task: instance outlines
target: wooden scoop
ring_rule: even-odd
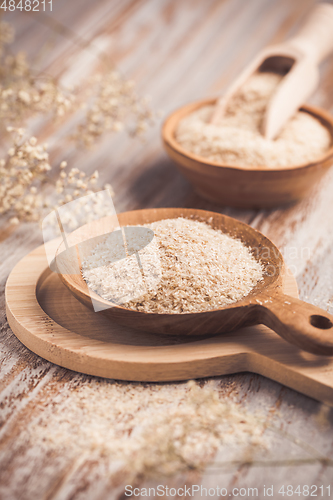
[[[265,49],[253,60],[218,101],[210,122],[216,125],[223,116],[231,98],[245,83],[253,73],[267,71],[285,75],[279,85],[267,107],[263,123],[262,134],[268,139],[274,139],[288,120],[310,96],[318,85],[319,79],[318,65],[333,49],[333,4],[323,3],[314,7],[306,21],[295,37],[281,44],[272,46]]]
[[[272,329],[286,340],[305,350],[316,354],[333,355],[333,316],[313,305],[283,294],[282,287],[282,274],[284,263],[282,255],[272,242],[259,232],[249,226],[227,216],[212,212],[190,209],[171,208],[167,209],[152,209],[127,212],[118,215],[120,226],[133,225],[140,225],[164,219],[182,217],[199,220],[207,223],[215,229],[220,229],[232,237],[240,239],[252,252],[255,258],[262,263],[265,273],[263,280],[257,284],[250,294],[240,301],[227,307],[205,312],[174,314],[162,314],[139,312],[115,305],[103,299],[89,289],[81,274],[77,269],[82,267],[73,251],[68,254],[68,274],[63,273],[59,275],[64,284],[79,301],[92,309],[92,299],[100,302],[102,310],[95,314],[103,314],[111,320],[133,328],[159,334],[194,336],[206,336],[229,332],[244,326],[263,324]],[[112,231],[112,218],[104,218],[89,225],[89,232],[86,225],[76,231],[90,234],[89,248],[94,237],[98,240],[108,227]],[[56,261],[66,251],[63,242],[57,252]]]

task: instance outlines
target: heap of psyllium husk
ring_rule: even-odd
[[[262,136],[263,122],[267,106],[283,77],[275,73],[266,72],[254,74],[229,101],[224,115],[217,124],[208,123],[214,110],[214,105],[203,106],[181,120],[176,130],[176,140],[182,147],[190,152],[220,164],[277,167],[285,167],[307,163],[317,160],[323,154],[328,150],[332,142],[331,136],[327,128],[307,112],[299,111],[289,120],[275,140],[268,140]]]
[[[220,381],[196,382],[173,384],[145,384],[117,382],[94,378],[79,385],[75,381],[66,383],[65,390],[52,395],[52,405],[47,397],[38,404],[32,424],[23,427],[13,446],[18,448],[28,441],[39,456],[41,452],[54,453],[63,461],[65,456],[72,463],[93,462],[101,459],[110,464],[108,469],[110,476],[115,476],[120,470],[126,473],[127,480],[143,477],[162,477],[202,469],[213,460],[217,450],[223,451],[223,461],[232,460],[231,447],[238,461],[250,462],[258,453],[264,452],[270,447],[271,435],[266,435],[267,417],[262,411],[254,413],[242,404],[236,403],[230,396],[225,399],[220,395]],[[79,421],[79,425],[72,424]]]
[[[115,262],[115,257],[122,245],[116,246],[113,239],[108,237],[94,249],[91,255],[83,262],[82,273],[89,286],[103,298],[114,302],[116,297],[123,297],[122,303],[125,307],[135,310],[156,313],[187,313],[212,310],[232,304],[247,296],[264,275],[262,265],[255,259],[248,248],[239,240],[235,239],[203,222],[180,217],[176,219],[166,219],[144,226],[154,231],[154,246],[149,245],[139,252],[142,265],[142,278],[135,256]]]

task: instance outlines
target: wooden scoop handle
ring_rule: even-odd
[[[277,292],[274,296],[260,297],[259,314],[260,323],[264,324],[273,330],[286,340],[302,349],[315,354],[327,355],[329,356],[333,355],[333,316],[327,312],[320,308],[297,299]]]
[[[297,59],[304,57],[310,60],[314,66],[318,65],[333,49],[333,5],[326,3],[321,3],[314,7],[305,22],[294,37],[278,45],[263,50],[241,74],[232,84],[226,92],[217,102],[209,122],[216,125],[224,115],[229,101],[234,94],[242,87],[250,76],[257,71],[260,66],[264,61],[266,57],[277,56],[290,52],[290,57],[294,58],[295,52],[299,55]],[[272,138],[276,135],[276,130],[275,133],[269,134],[265,133],[265,136]]]
[[[300,51],[306,55],[312,58],[315,63],[319,64],[333,49],[333,5],[326,3],[321,3],[314,7],[306,21],[295,36],[286,42],[286,46],[294,48]]]

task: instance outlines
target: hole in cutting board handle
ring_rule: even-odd
[[[310,321],[311,325],[319,329],[329,329],[333,327],[333,323],[329,319],[324,316],[318,315],[313,315],[311,316],[310,317]]]

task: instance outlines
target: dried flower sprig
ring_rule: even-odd
[[[70,111],[76,112],[86,101],[90,100],[85,117],[74,136],[82,144],[89,147],[106,132],[117,132],[125,128],[132,135],[141,135],[153,120],[154,116],[149,106],[147,98],[141,98],[136,94],[134,82],[123,78],[118,72],[110,68],[106,58],[101,56],[107,71],[94,77],[88,85],[87,94],[79,96],[79,88],[73,89],[64,89],[56,79],[44,74],[36,74],[30,67],[23,52],[12,54],[7,46],[14,40],[14,31],[11,25],[0,21],[0,120],[3,125],[21,124],[27,119],[37,113],[48,114],[52,113],[59,117],[63,116]]]
[[[59,117],[63,116],[66,112],[72,109],[75,99],[74,93],[69,90],[60,89],[55,79],[48,77],[35,76],[29,67],[24,53],[19,53],[12,56],[7,56],[0,61],[1,66],[0,77],[0,119],[4,124],[15,123],[21,123],[28,118],[38,113],[52,113]]]
[[[63,116],[68,110],[72,108],[75,98],[74,92],[69,89],[60,88],[56,79],[46,75],[36,74],[29,66],[24,52],[19,52],[15,54],[11,53],[8,46],[14,40],[14,28],[8,23],[0,21],[0,115],[1,123],[5,125],[18,124],[37,113],[48,113],[52,112],[57,116]]]
[[[71,89],[65,89],[60,86],[56,79],[45,75],[35,75],[27,62],[26,57],[24,53],[11,54],[8,49],[8,44],[14,39],[14,31],[10,24],[1,22],[0,26],[2,34],[0,36],[0,119],[5,125],[21,123],[26,119],[37,113],[48,113],[52,112],[59,117],[64,115],[71,110],[75,111],[80,103],[75,91]],[[143,133],[152,119],[153,114],[149,107],[147,98],[139,98],[135,90],[134,82],[124,79],[116,70],[112,69],[94,77],[90,90],[91,102],[83,121],[79,126],[75,137],[86,146],[90,146],[106,132],[112,131],[116,132],[126,128],[131,135],[139,135]],[[130,125],[125,126],[125,122]]]
[[[0,214],[5,214],[9,216],[12,223],[17,223],[21,221],[39,221],[44,214],[46,207],[53,208],[64,204],[74,199],[94,192],[97,186],[98,170],[89,176],[77,169],[73,169],[66,175],[65,169],[67,165],[66,161],[61,162],[59,176],[55,183],[55,189],[48,200],[41,189],[44,183],[50,183],[51,179],[48,174],[52,167],[49,162],[49,155],[47,151],[47,145],[38,145],[35,137],[24,139],[25,130],[18,128],[8,127],[7,131],[13,134],[14,144],[9,148],[6,158],[0,160]]]
[[[43,201],[41,196],[37,191],[37,185],[44,181],[47,173],[51,168],[49,161],[49,157],[46,151],[46,146],[37,145],[37,140],[34,136],[27,140],[23,140],[24,130],[8,127],[8,132],[14,133],[14,144],[9,150],[5,159],[0,160],[0,214],[8,214],[12,217],[11,222],[17,223],[21,220],[38,220],[38,214],[43,205]]]
[[[37,139],[33,137],[28,140],[23,138],[24,134],[23,128],[16,128],[37,113],[48,116],[52,113],[59,117],[70,111],[75,113],[80,106],[80,97],[77,91],[61,88],[57,79],[44,75],[35,73],[30,67],[23,52],[12,54],[7,46],[14,40],[14,30],[10,24],[0,21],[0,127],[14,134],[14,144],[8,151],[7,157],[0,161],[0,213],[9,216],[12,222],[40,220],[46,207],[54,208],[96,191],[98,173],[89,176],[75,168],[68,173],[64,171],[66,164],[62,162],[51,201],[45,197],[45,189],[41,189],[43,184],[52,181],[48,173],[51,168],[46,146],[37,145]],[[148,105],[148,100],[137,97],[133,82],[125,80],[117,71],[107,69],[106,74],[95,77],[93,85],[88,85],[87,94],[90,98],[90,103],[84,119],[79,126],[76,136],[80,143],[89,147],[107,131],[119,131],[124,128],[132,135],[141,135],[153,119],[153,114]],[[103,202],[96,197],[95,207],[99,215],[103,215]],[[88,212],[87,219],[93,215]]]
[[[62,196],[58,200],[58,204],[59,206],[72,201],[76,198],[93,193],[93,188],[96,184],[99,175],[97,170],[90,176],[88,176],[77,168],[72,168],[67,175],[64,169],[67,167],[67,162],[63,161],[60,165],[61,172],[56,182],[56,193]]]
[[[135,85],[133,81],[124,79],[117,71],[111,70],[105,74],[96,76],[95,83],[97,87],[95,96],[92,100],[92,104],[88,109],[84,122],[79,125],[77,134],[77,138],[86,146],[90,146],[107,131],[113,131],[117,132],[126,129],[132,135],[140,135],[146,130],[149,123],[153,121],[153,113],[149,107],[148,98],[139,98],[135,90]]]

